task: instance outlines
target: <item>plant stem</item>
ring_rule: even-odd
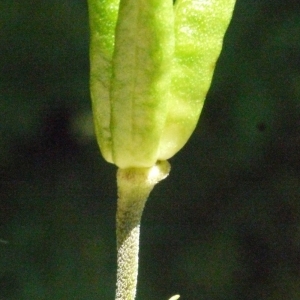
[[[141,168],[119,169],[117,173],[118,199],[116,222],[117,226],[116,232],[117,234],[117,281],[116,300],[135,300],[137,282],[138,268],[139,237],[140,231],[140,224],[143,211],[146,201],[151,191],[156,184],[163,179],[168,176],[171,167],[167,161],[161,161],[151,168]]]

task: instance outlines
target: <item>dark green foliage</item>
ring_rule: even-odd
[[[179,292],[183,299],[236,300],[259,300],[300,299],[300,260],[299,255],[300,233],[300,69],[299,65],[300,41],[300,2],[295,0],[279,1],[254,1],[238,0],[232,23],[226,36],[225,44],[200,122],[192,138],[184,149],[171,160],[172,168],[169,178],[157,186],[147,204],[142,223],[139,287],[138,299],[165,299]],[[113,299],[115,286],[115,169],[101,159],[95,140],[90,137],[91,122],[88,83],[88,32],[87,9],[85,1],[4,1],[0,2],[0,138],[0,161],[1,169],[0,192],[0,238],[9,241],[8,245],[0,242],[0,299],[11,300]]]

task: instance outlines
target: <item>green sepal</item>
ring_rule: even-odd
[[[112,71],[112,59],[114,48],[115,30],[118,14],[119,4],[119,0],[88,0],[88,4],[90,29],[90,87],[95,128],[97,140],[103,156],[107,161],[113,163],[111,147],[111,137],[110,122],[111,116],[110,93],[110,83]]]
[[[121,0],[115,38],[115,51],[113,57],[113,69],[111,85],[111,112],[112,152],[114,163],[121,168],[136,167],[152,167],[157,161],[159,143],[166,119],[168,105],[174,46],[173,19],[173,0]]]
[[[172,75],[171,100],[168,109],[168,115],[163,133],[161,138],[158,159],[164,160],[170,158],[182,148],[190,137],[196,126],[203,107],[205,98],[211,83],[216,63],[222,48],[224,36],[232,16],[235,0],[177,0],[175,6],[175,18],[174,22],[175,38],[175,48]]]

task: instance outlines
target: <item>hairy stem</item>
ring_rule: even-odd
[[[167,161],[161,161],[151,168],[138,168],[118,169],[117,175],[118,195],[118,200],[116,221],[117,227],[116,231],[117,235],[117,281],[116,300],[135,300],[137,282],[138,268],[139,236],[140,232],[140,224],[143,211],[146,201],[151,191],[156,184],[163,179],[168,176],[171,167]]]

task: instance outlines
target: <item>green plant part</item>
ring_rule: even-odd
[[[214,68],[222,47],[223,38],[231,18],[235,0],[179,0],[173,5],[173,0],[88,0],[91,36],[90,51],[91,73],[90,85],[95,126],[97,139],[103,156],[108,162],[113,163],[119,168],[117,179],[118,185],[117,235],[118,253],[117,289],[116,300],[134,300],[136,291],[138,256],[139,227],[143,209],[150,192],[156,183],[168,175],[169,165],[166,161],[182,148],[189,138],[196,126],[208,90],[212,79]],[[177,295],[170,299],[178,299]]]

